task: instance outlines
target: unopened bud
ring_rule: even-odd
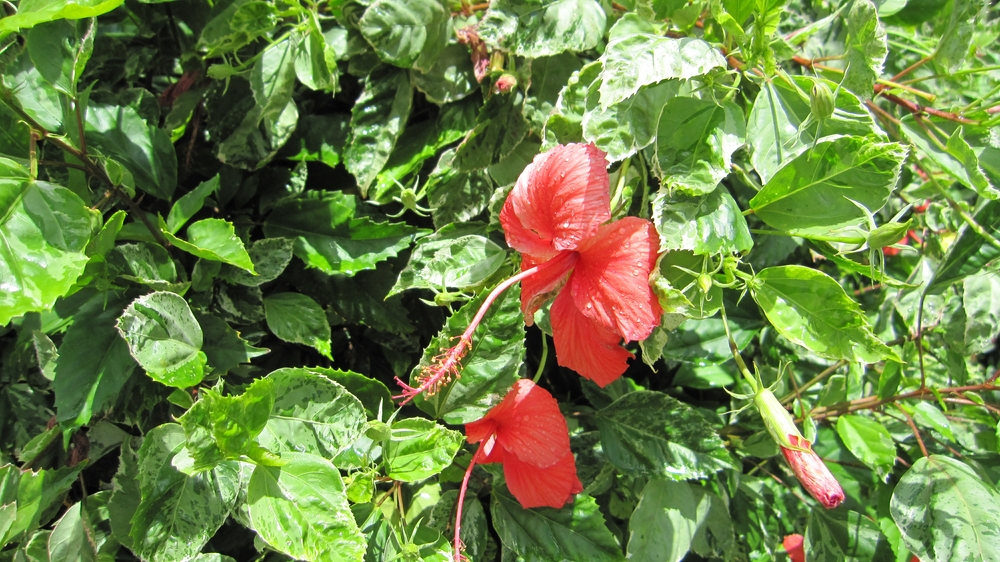
[[[871,231],[868,237],[868,246],[873,249],[882,248],[896,243],[903,239],[911,225],[911,220],[904,223],[892,222],[883,225]]]
[[[825,83],[818,81],[813,84],[810,96],[810,104],[812,113],[815,119],[822,120],[829,118],[833,114],[835,107],[835,102],[832,91]]]
[[[517,87],[518,82],[515,76],[508,73],[504,73],[495,81],[495,92],[501,94],[507,94],[513,91]]]

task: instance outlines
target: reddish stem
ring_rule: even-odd
[[[456,519],[453,545],[454,551],[454,562],[463,562],[463,557],[461,553],[462,549],[462,545],[460,537],[461,522],[465,496],[472,471],[474,467],[479,459],[482,448],[482,444],[480,444],[473,456],[463,478],[459,494],[456,512]]]

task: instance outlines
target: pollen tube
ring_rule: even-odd
[[[414,388],[396,377],[396,381],[402,389],[402,394],[392,398],[403,398],[400,406],[405,404],[424,391],[433,396],[441,386],[460,376],[461,359],[472,346],[472,336],[481,321],[492,304],[502,293],[515,284],[534,275],[552,270],[562,271],[568,274],[579,259],[579,253],[574,251],[562,251],[549,260],[512,276],[495,287],[485,300],[467,328],[459,338],[459,342],[439,355],[414,378],[420,384]]]

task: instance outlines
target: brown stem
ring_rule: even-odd
[[[782,397],[780,401],[782,404],[786,404],[801,394],[802,391],[806,390],[829,376],[841,367],[849,363],[845,360],[841,360],[820,373],[815,377],[796,389],[795,392],[787,394],[786,396]]]
[[[911,416],[905,410],[902,406],[895,404],[895,405],[905,417],[913,433],[924,456],[928,458],[929,454],[917,428]]]
[[[978,121],[971,120],[953,113],[940,110],[924,106],[912,101],[905,100],[894,94],[886,92],[884,87],[880,84],[876,84],[874,89],[877,94],[897,105],[918,116],[926,114],[959,123],[966,124],[979,125]]]
[[[927,388],[922,388],[917,390],[880,400],[877,396],[870,396],[814,409],[811,414],[812,419],[822,419],[841,415],[861,410],[874,409],[883,405],[909,399],[938,400],[934,390]],[[1000,386],[995,386],[990,382],[980,384],[955,387],[949,387],[937,390],[938,394],[961,394],[966,392],[989,391],[1000,391]],[[969,400],[970,405],[981,405]]]
[[[933,56],[924,57],[915,63],[906,68],[898,73],[897,75],[893,76],[892,81],[897,82],[904,77],[914,70],[925,64],[930,61],[934,57]]]

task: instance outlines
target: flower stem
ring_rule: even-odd
[[[544,371],[547,360],[548,350],[548,339],[544,332],[542,334],[542,352],[538,368],[537,368],[535,376],[533,378],[533,382],[537,384],[540,378]]]
[[[473,456],[463,478],[457,502],[455,528],[453,545],[454,551],[454,562],[462,562],[463,558],[461,553],[462,549],[460,534],[463,506],[469,480],[474,467],[478,461],[482,450],[482,444],[480,444]]]

